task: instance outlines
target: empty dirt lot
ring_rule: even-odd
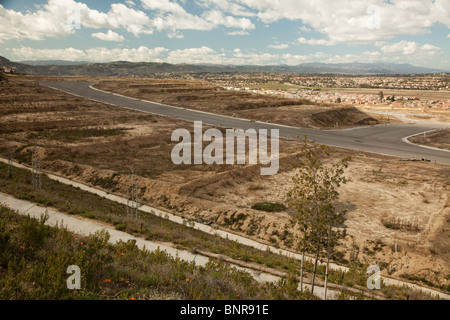
[[[145,100],[157,102],[191,109],[266,122],[267,121],[285,125],[314,128],[327,128],[336,126],[347,127],[369,124],[385,123],[389,121],[386,117],[371,116],[351,106],[315,104],[307,100],[297,99],[287,99],[276,96],[269,96],[240,91],[229,91],[202,81],[168,80],[126,80],[117,79],[100,81],[95,87],[99,89]]]
[[[410,138],[409,141],[418,144],[443,149],[450,150],[450,129],[445,129],[447,130],[440,130],[422,135],[420,135]]]
[[[192,219],[217,225],[226,229],[288,248],[295,244],[294,231],[289,228],[290,212],[268,213],[250,209],[255,203],[264,201],[284,203],[286,193],[291,187],[296,164],[301,163],[297,156],[299,143],[294,141],[280,143],[280,174],[270,177],[260,177],[259,166],[177,166],[172,163],[170,153],[175,143],[170,141],[172,130],[179,128],[192,129],[192,124],[175,120],[140,113],[97,103],[39,86],[34,78],[12,77],[8,84],[0,85],[0,154],[6,158],[12,151],[13,159],[31,164],[31,149],[36,145],[45,169],[124,196],[131,167],[137,173],[143,202]],[[393,158],[338,149],[334,149],[329,161],[351,155],[353,159],[346,173],[350,181],[341,188],[340,208],[348,210],[348,236],[335,259],[344,263],[356,261],[380,265],[385,275],[416,280],[424,279],[437,286],[448,286],[450,282],[450,167],[429,163],[405,162]],[[219,107],[225,112],[242,112],[239,116],[255,114],[255,110],[226,110],[227,106],[243,104],[240,96],[233,98],[224,96],[221,103],[213,96],[208,100],[204,96],[195,103],[202,110],[216,111]],[[144,97],[169,104],[178,98],[178,93],[157,91]],[[299,123],[311,126],[319,125],[304,113]],[[187,90],[184,95],[200,95],[201,90],[193,92]],[[316,112],[316,106],[306,106],[311,114]],[[265,107],[278,113],[280,107]],[[167,80],[162,85],[165,89],[172,80]],[[178,102],[185,107],[186,99]],[[274,103],[260,100],[259,104]],[[108,80],[113,84],[120,87],[116,81]]]

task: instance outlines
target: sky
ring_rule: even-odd
[[[312,62],[333,63],[404,63],[450,71],[450,0],[201,0],[111,0],[42,0],[38,1],[18,0],[0,0],[0,55],[13,61],[34,60],[58,60],[104,62],[115,61],[184,63],[189,64],[276,65],[295,65]]]

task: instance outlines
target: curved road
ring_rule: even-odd
[[[368,152],[405,158],[424,159],[439,163],[450,165],[450,151],[436,149],[418,146],[406,142],[404,138],[443,127],[446,125],[425,123],[415,124],[397,124],[370,126],[350,129],[332,130],[320,130],[291,127],[269,123],[260,122],[191,110],[123,96],[92,88],[93,82],[86,82],[54,81],[52,82],[41,82],[42,85],[74,95],[99,102],[157,115],[175,118],[188,121],[201,121],[207,125],[225,128],[256,129],[279,129],[281,138],[291,138],[302,137],[306,134],[309,139],[321,144]]]

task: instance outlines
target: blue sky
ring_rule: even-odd
[[[287,64],[292,65],[310,62],[338,63],[345,62],[381,62],[404,63],[450,70],[450,1],[446,0],[277,0],[129,0],[125,1],[61,0],[43,0],[37,1],[7,0],[0,2],[0,54],[14,61],[55,59],[104,62],[119,60],[182,63],[256,64],[261,65]]]

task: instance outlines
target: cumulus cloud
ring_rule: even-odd
[[[95,38],[105,41],[110,41],[119,42],[124,41],[125,38],[117,33],[112,31],[113,30],[108,30],[108,32],[106,33],[94,33],[93,32],[92,37]]]
[[[155,12],[155,16],[153,20],[153,25],[158,31],[167,30],[172,33],[178,30],[199,30],[203,31],[212,30],[220,26],[231,28],[239,29],[242,31],[254,29],[255,27],[250,19],[243,17],[235,17],[232,15],[224,15],[223,11],[213,9],[204,11],[201,15],[195,15],[188,12],[177,2],[168,0],[141,0],[144,8]]]
[[[330,46],[335,44],[335,42],[330,40],[322,39],[305,39],[304,37],[300,37],[298,40],[298,43],[301,44],[306,44],[314,46],[321,45]]]
[[[246,18],[236,18],[232,16],[226,16],[221,12],[217,10],[213,10],[207,12],[203,14],[203,18],[212,23],[224,26],[228,28],[235,28],[245,30],[250,30],[255,28],[254,24],[252,23],[250,19]]]
[[[82,50],[72,48],[58,49],[37,49],[29,47],[23,47],[10,49],[11,52],[17,60],[56,60],[79,61],[107,62],[114,61],[123,61],[140,62],[144,61],[153,62],[162,62],[169,50],[162,47],[150,48],[143,46],[136,48],[119,48],[111,49],[100,47]]]
[[[281,50],[289,48],[289,44],[271,44],[266,47],[273,49]]]
[[[313,31],[311,30],[313,29],[306,27],[308,26],[301,26],[299,29],[300,32],[304,32],[305,33]]]
[[[249,32],[244,30],[240,30],[236,31],[233,31],[225,33],[228,35],[237,36],[244,36],[249,35]]]
[[[222,11],[227,12],[231,14],[236,16],[255,17],[256,13],[252,11],[248,8],[234,1],[224,0],[195,0],[199,5],[207,9],[219,9]]]
[[[86,59],[86,54],[83,50],[75,49],[71,47],[62,49],[37,49],[29,47],[21,47],[19,48],[14,48],[10,50],[15,60],[56,60],[77,61],[81,61]]]
[[[198,0],[188,1],[162,0],[140,0],[142,10],[138,10],[135,1],[127,0],[123,3],[112,3],[108,12],[93,10],[80,0],[48,0],[47,4],[39,6],[33,12],[29,11],[24,13],[6,9],[0,5],[0,39],[4,40],[25,38],[37,40],[42,40],[47,37],[63,37],[77,32],[67,26],[68,8],[75,7],[80,13],[80,22],[82,27],[99,29],[104,28],[112,30],[122,29],[135,35],[150,34],[156,31],[165,31],[174,38],[181,37],[179,30],[212,30],[219,27],[237,30],[226,30],[225,33],[234,35],[245,34],[254,29],[257,21],[267,25],[282,20],[298,21],[300,32],[315,31],[323,35],[323,39],[308,39],[300,38],[303,44],[318,45],[328,45],[340,43],[368,43],[388,40],[400,35],[428,34],[432,25],[441,24],[450,27],[450,1],[446,0],[333,0],[285,0],[281,1],[265,0]],[[195,13],[189,12],[192,7],[196,8]]]
[[[112,4],[109,12],[105,13],[90,9],[84,4],[78,4],[81,8],[81,16],[80,21],[83,26],[89,28],[102,28],[117,29],[122,28],[136,36],[143,34],[153,34],[153,29],[151,26],[151,19],[142,11],[136,10],[118,2],[117,4]]]
[[[68,60],[79,61],[84,60],[98,62],[121,61],[144,62],[165,62],[175,64],[185,63],[190,64],[219,64],[242,65],[296,65],[309,62],[323,62],[327,63],[382,62],[410,63],[418,65],[426,65],[431,60],[436,60],[442,53],[442,49],[429,44],[422,45],[418,44],[410,45],[407,50],[402,50],[398,43],[378,43],[379,50],[366,51],[361,53],[335,55],[318,51],[311,54],[271,53],[261,51],[237,49],[228,51],[222,50],[218,51],[206,46],[191,48],[172,50],[162,47],[150,48],[143,46],[136,48],[119,48],[111,49],[99,47],[83,50],[73,48],[61,49],[37,49],[29,47],[23,47],[6,50],[11,54],[7,55],[14,60]]]
[[[119,48],[111,49],[100,47],[83,50],[73,48],[59,49],[37,49],[25,46],[18,48],[9,49],[10,55],[14,57],[14,60],[58,60],[81,61],[83,60],[97,62],[122,61],[143,62],[165,62],[175,64],[187,63],[188,64],[220,64],[243,65],[268,65],[279,64],[294,65],[305,62],[316,61],[330,56],[320,52],[309,55],[273,54],[262,52],[250,52],[244,51],[238,48],[227,52],[224,49],[219,52],[206,46],[195,48],[179,49],[170,51],[169,49],[161,47],[153,48],[142,46],[138,48]]]
[[[4,7],[0,5],[0,38],[4,40],[13,39],[24,39],[41,40],[51,37],[61,38],[76,32],[76,29],[72,28],[70,24],[76,21],[80,23],[80,27],[99,29],[100,28],[117,29],[122,28],[136,35],[143,34],[151,34],[153,31],[150,18],[143,12],[130,8],[123,4],[112,4],[110,11],[106,13],[89,8],[86,4],[72,0],[48,0],[48,3],[40,7],[34,12],[29,12],[23,13],[5,9]]]
[[[397,54],[409,55],[415,53],[420,45],[416,42],[412,41],[406,41],[404,40],[397,43],[386,43],[382,42],[378,44],[380,46],[380,50],[385,53],[392,54],[392,53]]]
[[[82,29],[88,29],[95,39],[120,42],[131,34],[137,37],[147,34],[162,32],[172,39],[183,39],[185,30],[207,31],[217,29],[230,36],[244,36],[258,33],[252,31],[285,20],[297,23],[292,32],[292,38],[283,44],[276,42],[271,44],[263,37],[259,38],[261,49],[223,51],[211,48],[205,43],[196,48],[179,48],[173,51],[160,47],[119,48],[112,50],[97,47],[87,50],[80,50],[72,48],[50,50],[25,47],[5,50],[22,59],[56,58],[99,61],[125,60],[136,61],[162,61],[174,63],[281,64],[294,64],[317,61],[328,62],[371,62],[379,61],[408,62],[425,65],[439,60],[444,51],[435,45],[420,43],[411,37],[404,41],[396,40],[402,35],[430,34],[433,26],[441,24],[450,28],[450,0],[314,0],[284,0],[280,1],[268,0],[137,0],[114,1],[103,11],[90,8],[83,0],[47,0],[46,4],[36,6],[29,11],[23,12],[5,9],[0,4],[0,42],[15,39],[43,40],[47,38],[63,38],[79,31],[68,26],[69,12],[79,12],[79,21]],[[287,49],[296,45],[321,46],[334,46],[342,43],[351,44],[373,44],[373,50],[360,53],[355,45],[347,54],[334,55],[329,53],[301,54],[286,53]],[[268,54],[263,48],[273,49]],[[278,52],[273,50],[286,50]]]
[[[224,57],[226,56],[222,53],[219,53],[208,47],[204,46],[200,48],[192,48],[175,50],[168,53],[168,57],[166,58],[166,62],[174,64],[186,63],[191,64],[220,64],[225,62]]]
[[[33,13],[28,12],[26,13],[17,12],[13,10],[9,10],[0,5],[0,20],[2,21],[0,25],[0,39],[6,40],[18,38],[26,38],[34,40],[42,40],[48,37],[53,37],[60,38],[65,36],[74,32],[67,25],[67,15],[66,11],[67,7],[63,9],[53,0],[47,5]],[[66,17],[65,19],[61,17]]]
[[[285,19],[300,22],[307,25],[304,31],[310,28],[328,37],[330,43],[346,42],[365,43],[390,39],[398,35],[405,35],[424,34],[430,32],[430,26],[441,23],[450,27],[450,1],[446,0],[423,1],[397,0],[386,1],[382,0],[317,0],[313,1],[305,0],[286,0],[282,1],[264,0],[230,0],[228,6],[222,3],[221,7],[225,10],[233,4],[240,5],[241,11],[253,13],[257,19],[264,23],[269,24]],[[218,5],[225,1],[217,0],[200,0],[204,3],[213,3]]]
[[[430,44],[426,44],[422,45],[417,42],[413,41],[406,41],[405,40],[395,43],[380,42],[375,45],[379,46],[381,51],[386,54],[405,55],[433,56],[440,55],[443,51],[442,49],[436,46]]]

